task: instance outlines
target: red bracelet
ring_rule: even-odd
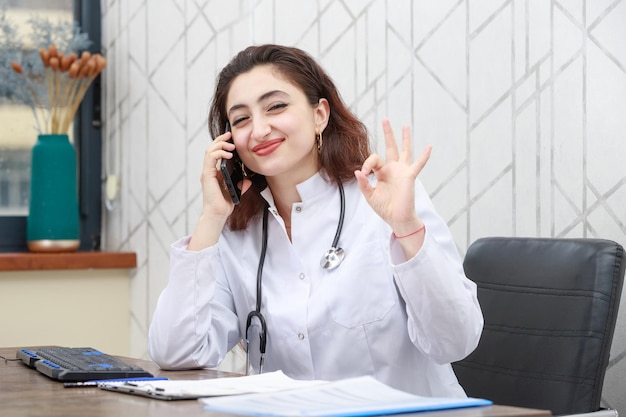
[[[405,238],[416,234],[424,230],[425,230],[426,226],[424,224],[423,226],[419,228],[415,231],[411,233],[401,236],[397,236],[394,231],[393,235],[395,237],[393,238],[400,239]]]

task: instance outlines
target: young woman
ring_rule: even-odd
[[[172,244],[169,283],[160,296],[149,332],[149,352],[154,361],[165,369],[216,367],[239,341],[246,340],[249,365],[255,372],[281,370],[292,378],[333,380],[368,374],[393,387],[424,396],[465,396],[449,364],[465,357],[476,347],[484,324],[474,284],[465,277],[457,249],[445,222],[439,217],[417,176],[429,158],[430,146],[413,162],[409,128],[403,128],[400,152],[388,120],[383,120],[386,158],[370,153],[366,128],[346,107],[329,76],[307,53],[295,48],[266,44],[243,49],[219,74],[209,118],[209,129],[215,139],[205,152],[202,175],[203,209],[193,234]],[[235,150],[241,161],[238,165],[245,176],[238,184],[242,192],[240,205],[232,202],[219,169],[219,161],[233,158]]]

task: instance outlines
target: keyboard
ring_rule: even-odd
[[[32,350],[26,349],[18,349],[16,356],[26,365],[55,380],[69,382],[82,382],[87,381],[142,377],[152,377],[153,375],[138,366],[130,364],[112,356],[89,347],[58,347],[43,347]]]

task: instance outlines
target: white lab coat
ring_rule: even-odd
[[[264,371],[281,370],[293,378],[333,380],[368,374],[393,387],[424,396],[465,396],[449,363],[465,357],[476,347],[482,330],[483,320],[476,294],[476,285],[465,277],[457,248],[445,223],[437,214],[421,183],[416,180],[416,210],[426,225],[425,243],[419,253],[410,260],[406,260],[388,225],[372,210],[362,195],[355,181],[345,184],[345,219],[339,243],[346,255],[342,264],[332,271],[320,268],[320,258],[330,248],[340,216],[340,195],[337,187],[318,173],[297,187],[302,201],[292,207],[292,242],[288,237],[269,190],[262,193],[270,205],[268,246],[262,276],[262,311],[267,323],[268,337]],[[158,301],[149,332],[149,352],[153,360],[164,369],[215,367],[244,336],[248,313],[255,309],[257,272],[261,244],[262,224],[260,217],[244,231],[224,230],[217,244],[198,252],[186,251],[189,236],[176,242],[171,247],[170,278]],[[251,365],[257,368],[259,361],[258,339],[253,337],[250,346]]]

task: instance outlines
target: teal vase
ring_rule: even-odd
[[[27,220],[27,244],[30,251],[37,252],[72,252],[77,250],[80,244],[79,225],[79,214],[77,188],[76,153],[66,134],[41,134],[32,150],[29,212]]]

